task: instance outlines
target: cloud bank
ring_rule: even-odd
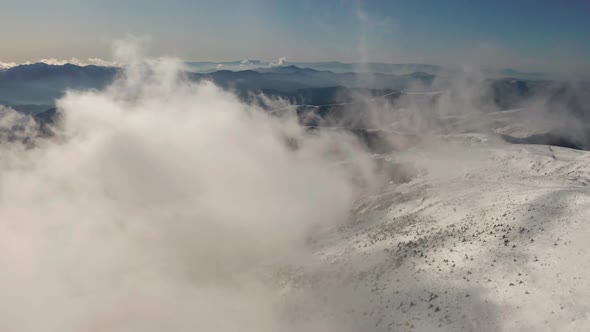
[[[302,293],[291,297],[276,278],[281,266],[289,264],[307,265],[309,240],[313,234],[346,221],[360,184],[373,183],[373,165],[353,137],[335,132],[309,134],[293,118],[272,116],[209,83],[191,83],[183,79],[179,61],[163,59],[155,61],[133,61],[121,78],[103,91],[70,91],[57,103],[60,116],[53,138],[38,139],[32,146],[5,139],[0,145],[0,291],[0,329],[4,331],[286,331],[342,331],[341,325],[313,315],[314,295]],[[32,122],[3,108],[0,125],[8,128],[16,123],[30,132],[39,130]],[[305,314],[292,310],[304,307]]]

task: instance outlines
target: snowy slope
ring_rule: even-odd
[[[419,174],[407,183],[390,183],[379,193],[358,204],[355,216],[348,225],[323,236],[318,242],[315,255],[317,265],[303,267],[284,281],[284,291],[290,295],[303,290],[316,295],[318,306],[297,309],[318,313],[352,331],[565,331],[586,330],[590,323],[590,248],[587,243],[590,233],[590,153],[541,145],[502,145],[470,142],[452,143],[412,150],[400,155],[385,157],[393,163],[412,163]]]

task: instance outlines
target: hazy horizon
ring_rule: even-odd
[[[0,63],[19,63],[41,59],[99,59],[112,60],[111,43],[126,36],[148,36],[150,40],[149,56],[173,56],[188,61],[204,61],[219,62],[253,59],[273,61],[285,56],[289,61],[306,62],[330,61],[351,62],[417,63],[453,66],[466,64],[487,67],[507,67],[520,70],[589,73],[590,67],[586,60],[590,55],[590,48],[585,41],[590,39],[590,23],[584,18],[590,5],[583,1],[554,2],[548,1],[521,1],[514,3],[508,1],[478,2],[457,1],[443,4],[436,1],[359,1],[345,0],[316,2],[308,1],[295,2],[262,0],[230,1],[220,4],[212,0],[194,1],[175,0],[165,4],[154,1],[82,1],[60,0],[51,2],[5,0],[0,29],[12,32],[0,35],[1,52]]]

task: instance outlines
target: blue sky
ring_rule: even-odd
[[[165,1],[145,0],[1,0],[0,25],[0,61],[23,61],[41,58],[99,57],[111,58],[111,42],[129,35],[151,37],[150,51],[151,55],[173,55],[189,60],[225,61],[250,58],[272,60],[284,56],[293,61],[337,60],[349,62],[363,60],[403,63],[470,64],[513,67],[534,70],[590,70],[590,0],[538,0],[326,0],[169,0]]]

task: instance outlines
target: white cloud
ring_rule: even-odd
[[[21,148],[16,144],[0,144],[0,171],[2,175],[2,199],[0,203],[0,309],[0,331],[210,331],[328,331],[331,322],[293,315],[292,306],[311,307],[313,294],[301,294],[294,298],[283,297],[268,278],[276,272],[273,267],[306,258],[305,242],[312,229],[332,226],[345,221],[356,192],[350,169],[370,180],[370,163],[351,137],[336,133],[307,134],[294,118],[271,116],[254,106],[241,103],[238,98],[208,83],[190,83],[179,78],[180,63],[170,60],[136,61],[126,69],[126,75],[103,92],[69,92],[57,104],[63,119],[59,140],[39,142],[34,149]],[[355,162],[342,168],[336,162],[347,156]]]
[[[287,60],[287,58],[286,57],[282,57],[278,59],[276,63],[270,63],[270,66],[273,67],[282,66],[286,64]]]
[[[17,63],[13,62],[7,62],[9,63],[1,62],[0,60],[0,70],[8,69],[14,67],[18,65]]]

